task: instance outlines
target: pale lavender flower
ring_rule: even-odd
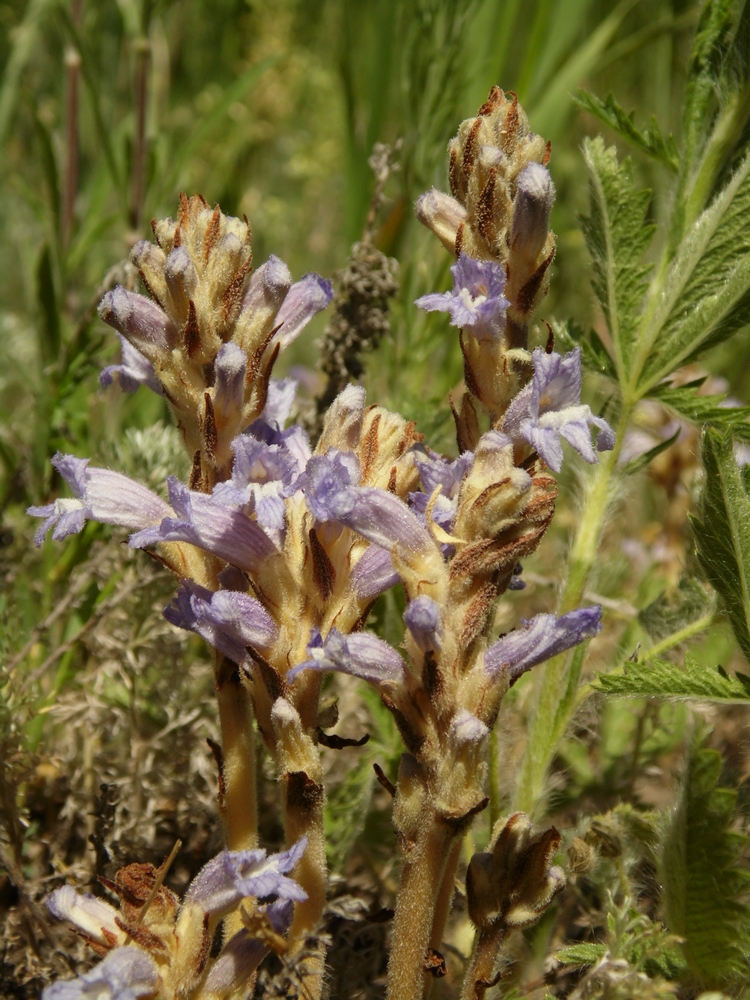
[[[307,846],[307,838],[303,837],[286,851],[270,855],[263,849],[234,851],[226,850],[206,864],[190,885],[185,896],[185,904],[195,903],[207,914],[213,917],[220,917],[232,910],[242,899],[251,896],[261,899],[273,897],[284,900],[303,901],[308,898],[306,892],[294,881],[286,876],[300,860]]]
[[[265,942],[254,937],[246,928],[242,928],[231,937],[224,946],[209,971],[203,986],[203,993],[208,996],[226,997],[235,995],[238,991],[247,986],[249,978],[269,951],[269,947]],[[267,917],[274,931],[278,934],[286,934],[291,924],[294,910],[293,903],[289,900],[279,900],[271,904],[259,907],[259,911]]]
[[[270,255],[267,261],[259,267],[252,273],[243,297],[242,312],[251,315],[269,310],[275,312],[280,306],[292,285],[292,276],[286,264],[274,255]]]
[[[419,649],[423,652],[440,650],[442,629],[439,606],[434,600],[427,596],[422,595],[409,602],[404,612],[404,622],[415,641]]]
[[[580,403],[581,378],[581,349],[577,348],[563,356],[556,353],[548,353],[538,348],[533,353],[534,375],[532,380],[512,401],[505,415],[503,431],[514,440],[525,439],[554,472],[559,472],[563,462],[562,437],[588,462],[596,464],[597,458],[591,441],[590,424],[598,429],[596,446],[600,451],[613,449],[615,440],[613,432],[605,420],[593,415],[589,406]]]
[[[214,408],[217,414],[226,419],[230,414],[241,411],[244,399],[245,381],[247,366],[247,356],[245,352],[239,345],[231,342],[222,345],[216,356],[214,365],[215,383]]]
[[[45,901],[50,912],[59,920],[66,920],[72,923],[89,937],[104,945],[108,944],[113,940],[106,935],[113,935],[115,940],[122,937],[122,932],[115,922],[119,912],[107,902],[92,895],[79,893],[70,885],[65,885],[50,894]]]
[[[435,293],[424,296],[415,301],[417,306],[428,311],[443,311],[450,313],[452,325],[461,328],[480,341],[496,341],[505,328],[505,314],[510,303],[503,295],[506,281],[504,267],[494,262],[481,262],[462,254],[456,264],[450,268],[454,279],[454,289],[447,293]]]
[[[213,592],[190,580],[183,580],[172,602],[164,611],[164,616],[171,624],[198,634],[226,656],[238,663],[242,663],[247,657],[246,646],[266,649],[271,646],[278,634],[278,629],[274,621],[259,601],[245,593],[225,590]]]
[[[235,455],[231,479],[216,485],[211,497],[224,505],[244,508],[247,513],[255,512],[259,524],[266,529],[282,530],[285,526],[285,508],[284,499],[295,492],[300,473],[297,462],[298,456],[288,450],[285,440],[281,445],[269,445],[248,433],[239,436],[232,441],[232,449]]]
[[[111,385],[116,378],[121,390],[128,393],[134,393],[142,384],[159,395],[163,395],[163,390],[155,371],[152,363],[146,358],[120,334],[118,334],[121,344],[121,363],[105,367],[100,374],[99,383],[104,387]]]
[[[309,669],[325,672],[334,671],[356,676],[378,687],[402,687],[407,680],[407,669],[401,657],[388,643],[368,633],[356,633],[345,636],[333,627],[324,641],[318,628],[313,628],[307,650],[310,659],[292,669],[286,677],[290,684],[301,671]]]
[[[275,325],[279,328],[276,337],[282,349],[286,348],[317,313],[326,308],[333,298],[333,284],[314,273],[309,273],[291,286],[276,316]]]
[[[226,506],[203,493],[191,491],[174,477],[169,477],[167,481],[169,495],[173,510],[159,524],[132,535],[128,541],[132,548],[143,548],[163,542],[187,542],[213,554],[233,565],[248,572],[253,572],[270,556],[277,552],[275,545],[260,525],[236,507]]]
[[[350,572],[349,583],[359,600],[371,600],[399,582],[400,577],[394,570],[390,552],[376,545],[370,545],[365,551]]]
[[[309,437],[302,427],[294,425],[285,430],[283,428],[291,410],[298,384],[295,379],[287,378],[282,380],[270,379],[266,404],[261,415],[247,429],[247,433],[269,445],[280,445],[294,461],[298,475],[303,473],[311,456]]]
[[[28,507],[27,513],[33,516],[46,518],[34,537],[37,547],[41,545],[48,531],[53,528],[53,539],[59,541],[71,534],[80,532],[88,519],[133,530],[145,529],[157,524],[173,512],[167,503],[147,488],[123,475],[106,469],[89,468],[89,460],[58,452],[51,462],[60,473],[76,495],[75,499],[59,499],[48,505]]]
[[[352,453],[331,450],[324,456],[315,456],[309,461],[303,485],[308,506],[317,519],[322,522],[333,521],[354,530],[373,543],[389,550],[397,545],[414,553],[432,545],[432,539],[423,523],[398,497],[380,488],[356,486],[360,475],[359,459]]]
[[[147,357],[152,357],[169,350],[177,343],[178,332],[173,322],[161,308],[146,297],[118,286],[105,294],[98,307],[98,314],[103,321],[117,330],[138,350]]]
[[[159,977],[155,964],[148,954],[135,947],[117,947],[88,972],[73,980],[57,982],[46,988],[42,994],[42,1000],[134,1000],[152,995],[158,987]]]
[[[490,732],[489,728],[474,715],[462,707],[452,719],[448,732],[448,738],[455,748],[460,748],[472,744],[478,744],[488,737]]]
[[[514,200],[513,221],[510,242],[512,251],[521,253],[534,262],[543,247],[548,236],[550,212],[555,198],[555,189],[548,169],[538,162],[531,162],[519,174],[517,191]]]
[[[558,617],[552,614],[541,614],[524,622],[523,628],[510,632],[490,647],[484,654],[484,669],[492,677],[506,677],[511,685],[525,672],[534,666],[596,635],[601,629],[601,608],[595,605],[584,609],[579,609]]]

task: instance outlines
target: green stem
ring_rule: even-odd
[[[534,709],[512,809],[533,815],[542,809],[547,772],[577,705],[575,684],[571,684],[572,654],[563,654],[551,660],[534,674]],[[577,608],[581,603],[596,560],[607,513],[617,490],[619,476],[617,464],[625,433],[633,407],[624,403],[617,430],[615,448],[605,455],[589,479],[582,509],[579,514],[578,529],[571,548],[568,578],[562,595],[560,611],[564,613]]]

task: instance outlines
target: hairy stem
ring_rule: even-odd
[[[222,749],[221,784],[219,798],[219,807],[225,830],[228,850],[252,849],[258,846],[255,746],[249,695],[240,681],[235,664],[217,653],[216,682]]]
[[[432,939],[436,923],[436,911],[449,859],[453,854],[453,839],[456,833],[435,814],[421,829],[414,844],[409,846],[404,863],[393,926],[391,950],[388,967],[388,1000],[420,1000],[428,994],[431,979],[424,969],[425,955]]]
[[[578,703],[576,699],[577,678],[570,678],[574,653],[555,657],[535,672],[533,698],[535,707],[532,713],[527,743],[512,808],[533,815],[543,808],[545,782],[548,770]],[[578,529],[571,547],[568,576],[561,600],[560,612],[565,613],[578,607],[582,600],[596,560],[607,513],[616,493],[619,479],[617,464],[632,408],[624,405],[617,430],[615,449],[604,456],[589,479],[578,521]]]
[[[471,961],[466,971],[461,994],[461,1000],[481,1000],[487,990],[493,983],[493,973],[499,951],[506,934],[506,927],[501,923],[495,928],[486,929],[479,932]]]

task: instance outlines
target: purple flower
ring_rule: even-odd
[[[270,556],[277,553],[275,545],[261,527],[240,509],[225,506],[216,500],[202,493],[191,491],[174,477],[168,477],[168,489],[173,511],[158,524],[131,536],[128,543],[136,549],[165,542],[186,542],[212,553],[232,565],[252,573]]]
[[[280,445],[293,460],[298,474],[303,473],[311,456],[309,437],[302,427],[294,425],[286,430],[282,429],[289,416],[296,392],[297,380],[290,378],[280,380],[270,379],[266,404],[261,416],[248,427],[246,432],[269,445]]]
[[[104,387],[111,385],[116,378],[122,391],[133,393],[143,384],[156,393],[163,396],[163,390],[154,369],[153,364],[129,343],[122,335],[118,334],[121,344],[121,363],[105,367],[100,374],[100,384]]]
[[[211,497],[223,505],[242,507],[249,513],[255,512],[259,523],[263,528],[281,530],[285,527],[285,498],[293,494],[300,474],[295,455],[289,452],[285,442],[281,445],[269,445],[248,433],[239,436],[231,442],[235,456],[231,479],[216,485]]]
[[[173,625],[195,632],[235,662],[242,663],[247,656],[246,647],[251,646],[266,649],[272,645],[278,634],[278,628],[269,614],[257,600],[245,593],[224,590],[213,592],[190,580],[183,580],[173,601],[164,611],[164,615]]]
[[[409,602],[404,613],[404,622],[420,650],[424,652],[440,649],[442,630],[439,607],[435,601],[428,596],[422,595]]]
[[[42,1000],[135,1000],[154,994],[160,982],[156,967],[149,955],[134,946],[116,948],[88,972],[73,980],[57,982],[46,988],[42,994]]]
[[[503,431],[514,440],[525,439],[554,472],[559,472],[563,462],[562,437],[590,463],[598,462],[591,441],[589,424],[598,428],[597,450],[611,450],[614,446],[614,434],[606,421],[593,415],[589,407],[580,403],[581,377],[581,349],[577,348],[563,356],[537,348],[533,353],[534,373],[533,379],[512,401],[505,415]]]
[[[297,883],[286,876],[300,860],[307,846],[307,838],[303,837],[286,851],[268,856],[265,850],[224,851],[205,865],[188,888],[184,903],[196,903],[207,914],[213,917],[220,917],[231,911],[244,897],[253,896],[260,899],[275,897],[283,900],[304,901],[308,896]]]
[[[541,164],[532,161],[519,174],[517,191],[514,201],[513,220],[510,244],[513,252],[523,254],[532,266],[544,246],[548,234],[550,213],[555,197],[555,189],[548,170]]]
[[[484,655],[485,671],[492,677],[506,676],[511,686],[521,675],[532,667],[596,635],[601,629],[601,609],[598,605],[570,612],[558,618],[552,614],[542,614],[524,622],[524,628],[510,632],[489,648]]]
[[[203,995],[225,997],[235,995],[247,985],[248,979],[269,951],[269,946],[263,940],[253,937],[249,930],[242,928],[231,937],[224,946],[209,971],[202,989]],[[277,900],[276,902],[258,908],[260,913],[266,916],[273,930],[278,934],[286,934],[291,924],[294,910],[293,903],[289,900]]]
[[[400,499],[385,490],[375,487],[360,487],[356,485],[360,476],[359,461],[353,453],[330,450],[326,456],[314,456],[308,464],[303,486],[308,506],[316,518],[321,522],[334,521],[357,532],[374,544],[389,550],[397,545],[411,552],[417,552],[433,546],[432,539],[423,523]]]
[[[178,332],[173,322],[161,308],[146,297],[117,286],[115,289],[105,294],[98,307],[99,316],[103,321],[117,330],[138,350],[150,360],[153,360],[160,354],[171,349],[177,342]]]
[[[316,314],[327,307],[333,298],[333,284],[314,273],[310,273],[291,286],[276,316],[275,324],[279,328],[276,338],[283,349],[289,345]]]
[[[376,686],[397,687],[405,685],[407,677],[407,669],[401,657],[387,642],[367,633],[356,633],[345,636],[333,627],[324,641],[317,627],[313,628],[307,650],[310,659],[288,671],[287,680],[291,683],[302,670],[311,669],[325,672],[336,671],[358,677]]]
[[[157,524],[172,513],[170,507],[159,497],[146,488],[123,475],[109,470],[89,467],[89,460],[58,452],[51,462],[60,473],[76,495],[76,499],[59,499],[48,505],[29,507],[27,511],[32,516],[46,518],[34,537],[37,547],[41,545],[48,531],[53,528],[53,538],[57,541],[82,530],[87,519],[110,525],[122,526],[135,530],[144,529]]]
[[[454,280],[453,292],[428,294],[415,301],[417,306],[428,311],[450,312],[452,325],[459,327],[480,341],[496,341],[505,328],[505,313],[510,303],[503,295],[505,287],[505,273],[502,266],[494,262],[481,262],[462,254],[456,264],[451,267]]]
[[[370,601],[391,587],[398,583],[400,578],[394,569],[392,559],[389,551],[376,545],[369,545],[365,551],[351,570],[349,582],[357,597],[361,601]]]

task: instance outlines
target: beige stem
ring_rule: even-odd
[[[394,920],[391,950],[388,968],[388,1000],[422,1000],[427,993],[432,980],[424,970],[425,958],[433,933],[437,928],[436,913],[449,860],[452,855],[454,831],[435,814],[420,831],[416,842],[410,849],[404,864]]]

